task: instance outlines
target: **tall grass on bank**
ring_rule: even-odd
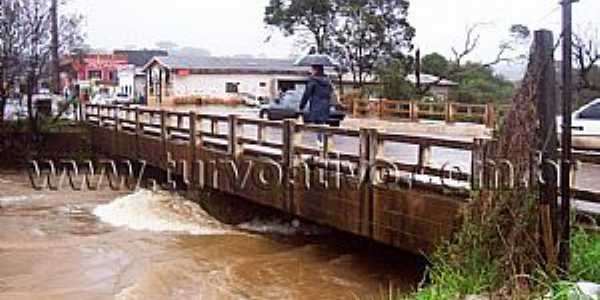
[[[482,253],[480,248],[475,248],[465,254],[461,265],[453,262],[454,258],[439,251],[431,260],[431,265],[428,271],[429,283],[411,295],[392,297],[390,299],[416,300],[460,299],[468,295],[494,295],[494,299],[511,298],[539,298],[552,292],[547,299],[551,300],[570,299],[573,293],[577,293],[574,282],[585,281],[600,283],[600,233],[590,233],[577,227],[572,236],[571,252],[572,256],[571,275],[568,281],[554,281],[539,267],[529,279],[532,285],[521,291],[513,291],[509,294],[501,289],[506,289],[506,285],[501,275],[499,263],[485,259],[486,254]],[[478,238],[477,228],[464,228],[461,234],[463,238]]]
[[[598,283],[600,284],[600,232],[593,233],[587,232],[582,229],[578,229],[574,234],[572,238],[572,243],[571,247],[572,251],[571,266],[571,276],[573,281],[588,281]]]

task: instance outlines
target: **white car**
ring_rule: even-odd
[[[101,93],[99,93],[95,95],[91,101],[92,104],[99,105],[109,105],[113,104],[114,100],[109,95]]]
[[[246,106],[255,107],[257,107],[261,105],[260,101],[258,100],[256,96],[248,93],[240,93],[239,95]]]
[[[600,150],[600,99],[596,99],[572,113],[572,144],[574,148],[584,150]],[[562,118],[558,118],[557,123],[559,133],[562,133]]]
[[[133,100],[128,94],[122,93],[117,93],[115,97],[115,100],[116,104],[130,104],[134,101]]]

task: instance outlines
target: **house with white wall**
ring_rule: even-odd
[[[120,67],[117,72],[118,84],[117,93],[126,94],[132,99],[139,100],[141,96],[145,96],[146,90],[146,75],[144,71],[144,67],[149,60],[156,56],[167,56],[168,52],[161,50],[115,50],[113,54],[127,57],[127,64]]]
[[[281,92],[303,86],[309,74],[309,68],[294,66],[293,60],[277,59],[248,58],[210,57],[177,56],[157,56],[150,60],[144,68],[146,75],[148,104],[158,104],[170,102],[177,98],[190,97],[229,99],[244,94],[250,94],[259,99],[274,99]]]

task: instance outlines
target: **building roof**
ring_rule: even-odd
[[[420,80],[421,84],[432,84],[436,86],[456,86],[459,84],[458,83],[448,80],[440,78],[434,75],[428,74],[422,74],[424,73],[420,74]],[[416,84],[417,80],[416,81],[417,78],[415,74],[411,74],[406,77],[407,80],[413,84]]]
[[[138,67],[142,67],[146,65],[153,57],[160,56],[168,56],[167,51],[161,50],[115,50],[113,54],[127,56],[128,60],[128,63],[134,65]]]
[[[176,55],[172,56],[166,56],[154,57],[151,61],[146,64],[145,68],[147,68],[155,62],[160,64],[165,67],[171,69],[184,69],[200,71],[225,71],[271,73],[289,73],[306,74],[310,68],[295,66],[293,60],[279,59],[250,58],[215,57],[189,56]]]

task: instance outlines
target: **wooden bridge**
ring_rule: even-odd
[[[240,117],[235,115],[226,116],[210,115],[193,112],[186,113],[152,109],[88,105],[85,109],[85,119],[90,125],[94,149],[111,156],[145,161],[149,164],[164,170],[173,165],[172,161],[181,162],[176,169],[178,175],[190,177],[189,189],[200,188],[201,182],[212,188],[322,224],[416,253],[430,253],[439,241],[450,236],[456,227],[459,211],[470,199],[469,187],[477,181],[473,162],[481,158],[485,144],[483,140],[466,140],[462,141],[379,132],[373,128],[356,130],[299,124],[292,120],[277,122]],[[442,163],[435,157],[446,150],[461,153],[463,169]],[[325,134],[324,145],[320,148],[313,145],[317,131]],[[243,175],[247,173],[253,178],[265,179],[242,185]],[[268,178],[279,179],[275,185],[268,185]],[[452,178],[447,185],[441,178]],[[457,158],[451,155],[449,161]]]

